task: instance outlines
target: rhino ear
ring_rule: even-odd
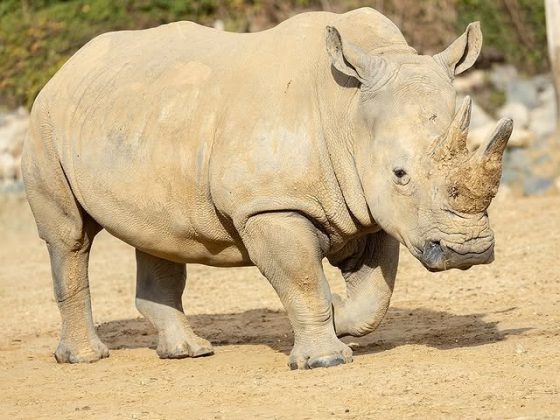
[[[464,33],[450,45],[447,49],[433,57],[439,64],[443,66],[448,73],[451,79],[468,69],[474,64],[480,53],[482,45],[482,35],[479,22],[474,22],[468,25]]]
[[[357,46],[347,42],[343,42],[340,34],[336,28],[327,25],[326,30],[326,48],[331,60],[332,65],[339,71],[344,74],[355,78],[363,84],[367,82],[371,84],[372,81],[384,65],[384,60],[379,57],[370,56]]]

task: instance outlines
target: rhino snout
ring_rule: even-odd
[[[445,253],[439,241],[427,241],[423,249],[421,257],[421,261],[426,268],[431,271],[440,271],[445,269]]]
[[[494,245],[493,240],[483,251],[477,251],[461,253],[457,252],[439,241],[435,240],[431,240],[426,242],[423,248],[422,253],[419,259],[428,270],[434,272],[441,271],[453,268],[457,268],[465,270],[474,265],[491,263],[494,259]]]

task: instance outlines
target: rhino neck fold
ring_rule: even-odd
[[[331,71],[322,81],[326,85],[318,87],[319,96],[318,102],[323,130],[322,136],[327,150],[328,158],[347,209],[358,230],[368,232],[378,228],[369,210],[361,180],[360,180],[354,158],[353,137],[356,110],[360,94],[358,87],[352,77],[345,80],[333,80]]]

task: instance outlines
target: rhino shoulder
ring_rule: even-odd
[[[359,46],[366,52],[382,54],[386,52],[396,51],[403,52],[403,51],[415,54],[416,52],[413,48],[409,46],[401,32],[395,24],[381,13],[369,7],[364,7],[339,15],[339,17],[333,21],[333,26],[349,41]]]

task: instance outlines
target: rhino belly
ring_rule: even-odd
[[[75,178],[78,199],[88,214],[114,236],[147,253],[178,262],[186,263],[193,262],[217,266],[242,266],[250,263],[244,246],[216,215],[215,211],[207,200],[188,183],[177,181],[173,187],[153,179],[148,182],[142,174],[144,171],[138,170],[138,176],[127,176],[125,180],[113,172],[112,176],[100,175],[104,168],[100,167],[97,173],[82,170]]]

